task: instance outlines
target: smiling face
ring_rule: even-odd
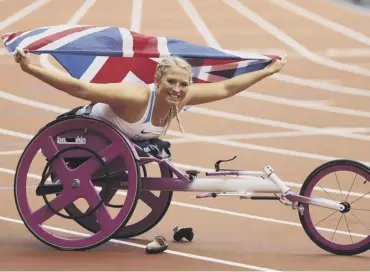
[[[176,58],[171,58],[173,59],[168,59],[159,64],[156,76],[157,95],[160,100],[164,101],[172,106],[177,106],[183,100],[187,93],[191,82],[191,68],[189,64],[183,60]]]
[[[184,69],[176,66],[168,69],[164,74],[160,80],[157,85],[158,91],[158,95],[164,100],[168,103],[172,105],[177,105],[183,100],[187,93],[190,85],[189,78],[189,73]]]

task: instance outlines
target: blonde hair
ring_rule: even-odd
[[[168,70],[169,69],[175,66],[177,66],[181,68],[186,70],[189,74],[189,84],[193,83],[192,82],[192,68],[190,64],[185,60],[182,58],[174,56],[166,58],[165,58],[161,60],[161,61],[157,66],[156,72],[155,75],[155,80],[156,82],[160,82],[160,81],[163,76]],[[166,121],[166,127],[163,136],[165,135],[170,125],[172,118],[175,117],[178,123],[181,132],[184,132],[184,130],[179,117],[178,115],[179,111],[178,106],[175,106],[171,108]]]

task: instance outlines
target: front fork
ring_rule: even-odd
[[[336,210],[342,213],[346,211],[346,207],[345,203],[339,203],[335,201],[321,198],[313,197],[309,197],[303,196],[291,191],[289,191],[282,195],[282,198],[286,198],[288,200],[292,203],[291,205],[298,209],[302,216],[304,208],[303,206],[298,204],[298,203],[312,205]]]

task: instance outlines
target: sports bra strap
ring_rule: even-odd
[[[150,95],[149,99],[148,108],[146,112],[146,115],[143,122],[146,123],[146,122],[150,122],[151,120],[154,106],[156,97],[155,90],[156,90],[155,87],[154,83],[149,85],[150,91]]]

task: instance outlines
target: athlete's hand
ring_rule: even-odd
[[[23,71],[26,68],[28,68],[30,64],[31,63],[30,58],[28,55],[28,51],[27,50],[25,51],[19,48],[16,48],[16,51],[14,55],[14,58],[17,63],[19,63]]]
[[[280,58],[282,59],[276,59],[272,60],[271,64],[266,68],[272,74],[276,73],[283,69],[283,68],[287,62],[287,58],[285,57]]]

